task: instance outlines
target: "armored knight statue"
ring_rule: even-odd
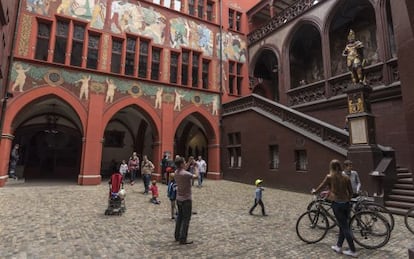
[[[362,42],[356,39],[354,30],[350,30],[348,37],[348,43],[342,53],[343,56],[347,57],[347,66],[351,73],[352,77],[352,81],[354,84],[359,83],[366,84],[365,76],[363,72],[363,68],[365,61],[363,57],[363,49],[364,47]]]

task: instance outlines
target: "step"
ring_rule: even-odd
[[[387,199],[389,201],[396,201],[409,202],[414,204],[414,196],[400,195],[389,195]]]
[[[414,190],[399,189],[393,188],[391,192],[392,194],[403,195],[414,196]]]
[[[406,202],[395,201],[391,201],[387,200],[389,201],[385,201],[385,206],[388,207],[392,207],[403,208],[407,209],[413,207],[414,207],[414,203]]]
[[[397,181],[397,183],[408,184],[413,184],[413,178],[399,178]]]
[[[411,171],[407,168],[401,167],[399,167],[396,169],[397,173],[407,173]]]
[[[397,177],[400,178],[412,178],[412,173],[397,173]]]
[[[414,185],[412,184],[395,184],[394,187],[395,188],[403,189],[414,190]]]
[[[395,207],[390,207],[386,206],[386,207],[391,213],[404,216],[407,213],[408,209],[397,208]]]

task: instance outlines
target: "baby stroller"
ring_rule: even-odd
[[[122,175],[119,172],[113,173],[109,182],[109,190],[108,207],[105,211],[105,215],[121,215],[126,211],[125,202],[126,191],[123,188],[123,179]]]

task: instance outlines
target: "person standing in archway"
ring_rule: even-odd
[[[16,167],[19,159],[19,144],[15,144],[11,152],[9,166],[9,177],[14,179],[17,180],[18,178],[15,172]]]
[[[136,152],[133,152],[132,157],[130,157],[128,164],[128,168],[130,175],[130,184],[133,185],[135,184],[135,182],[138,170],[139,170],[139,162],[140,162]]]
[[[146,155],[144,155],[141,167],[142,175],[145,189],[143,193],[146,194],[148,194],[149,190],[149,185],[151,180],[151,176],[154,169],[155,168],[153,164],[148,158]]]

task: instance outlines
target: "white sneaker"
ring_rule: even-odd
[[[336,245],[332,246],[331,245],[332,250],[333,250],[337,253],[341,253],[342,252],[342,248]]]
[[[352,252],[351,250],[346,250],[342,252],[344,255],[347,255],[355,258],[359,256],[358,255],[356,252]]]

